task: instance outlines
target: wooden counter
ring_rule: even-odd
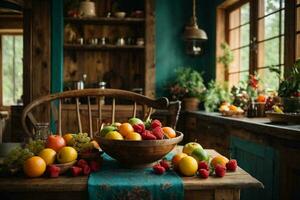
[[[87,177],[61,177],[52,179],[46,178],[41,178],[31,179],[18,177],[6,178],[0,178],[0,193],[1,199],[29,199],[33,200],[54,199],[58,200],[63,199],[70,199],[74,200],[79,199],[88,199],[87,186]],[[224,178],[219,178],[211,176],[207,179],[202,179],[198,177],[182,177],[185,191],[185,199],[197,199],[200,197],[205,200],[208,199],[231,199],[237,200],[240,196],[240,188],[256,188],[262,190],[263,185],[258,181],[242,169],[238,168],[237,172],[227,172]],[[218,154],[213,150],[208,150],[208,153],[213,156]]]
[[[224,117],[217,113],[210,113],[198,111],[196,112],[186,112],[182,113],[180,123],[181,131],[185,134],[184,143],[197,140],[204,148],[213,148],[222,154],[237,159],[241,167],[263,183],[267,188],[262,191],[257,191],[245,190],[240,194],[247,199],[282,199],[300,199],[300,192],[298,188],[300,177],[300,125],[290,125],[272,124],[268,118],[240,118]]]

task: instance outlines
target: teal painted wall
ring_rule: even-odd
[[[198,0],[196,1],[197,5],[197,9],[198,25],[205,30],[208,36],[208,41],[204,44],[205,51],[204,55],[197,57],[192,57],[185,54],[184,49],[184,43],[182,39],[185,24],[188,22],[192,14],[192,0],[185,1],[179,0],[164,0],[162,1],[156,1],[156,76],[156,94],[158,97],[166,95],[165,86],[174,76],[174,69],[177,67],[181,67],[190,66],[204,73],[204,78],[206,82],[215,78],[215,73],[214,44],[215,20],[211,18],[213,11],[211,10],[214,6],[214,1]]]

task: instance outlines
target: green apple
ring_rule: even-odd
[[[199,164],[200,161],[208,161],[209,157],[206,151],[202,148],[196,148],[196,150],[195,148],[191,154],[191,156],[197,160]]]
[[[138,118],[131,118],[131,120],[130,118],[128,122],[132,125],[140,124],[144,124],[143,121]]]
[[[61,148],[58,153],[57,156],[57,161],[60,163],[66,163],[71,162],[75,160],[76,160],[78,155],[76,150],[72,147],[67,146],[62,148]]]
[[[187,143],[183,148],[183,153],[186,153],[187,155],[191,155],[191,154],[194,150],[195,149],[199,148],[203,149],[201,145],[199,143],[193,142],[189,142],[191,143]]]
[[[100,136],[102,137],[106,137],[105,136],[108,132],[117,130],[117,127],[113,126],[106,126],[102,128],[100,132]]]

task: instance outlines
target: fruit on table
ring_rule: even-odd
[[[70,169],[72,176],[76,177],[77,176],[81,175],[82,171],[82,168],[80,167],[74,166],[73,165]]]
[[[56,151],[57,152],[62,148],[66,146],[66,142],[65,142],[64,138],[58,135],[52,135],[48,136],[46,143],[46,147],[49,148],[50,148]]]
[[[118,140],[123,140],[124,139],[122,135],[118,132],[116,131],[112,131],[108,132],[105,136],[105,139]]]
[[[215,175],[218,177],[224,177],[226,172],[226,167],[222,165],[218,164],[217,164],[215,168]]]
[[[209,171],[205,169],[199,169],[198,173],[199,171],[199,175],[200,177],[205,179],[208,178],[209,174]]]
[[[36,155],[42,150],[45,148],[45,142],[43,140],[37,139],[39,140],[33,140],[26,144],[25,147],[26,148],[35,155]]]
[[[158,163],[159,164],[156,164],[153,166],[153,170],[155,174],[160,174],[158,175],[165,174],[163,173],[167,170],[165,168]]]
[[[145,127],[144,124],[134,124],[133,127],[134,131],[140,133],[144,132],[145,131]]]
[[[124,138],[127,140],[134,140],[139,141],[137,140],[142,140],[142,136],[138,133],[134,132],[129,132],[131,133],[127,134],[128,135]]]
[[[56,151],[52,150],[54,149],[48,148],[46,148],[42,150],[38,155],[39,156],[45,161],[46,165],[50,165],[54,163],[56,158]]]
[[[151,124],[151,128],[154,129],[157,127],[162,127],[162,125],[160,121],[156,119],[152,121]]]
[[[198,168],[198,164],[196,160],[193,157],[189,156],[185,156],[187,157],[183,157],[179,162],[179,171],[185,176],[191,176],[195,175],[196,171],[197,173]]]
[[[73,147],[78,153],[81,153],[89,151],[94,149],[94,145],[95,144],[91,143],[91,139],[88,135],[87,133],[77,133],[79,134],[74,134],[72,140],[72,145],[69,146]]]
[[[161,127],[159,126],[158,126],[151,130],[152,134],[157,138],[155,139],[163,139],[164,135],[164,133]]]
[[[175,155],[174,155],[172,159],[172,164],[174,169],[178,169],[178,165],[181,159],[187,156],[189,156],[185,153],[179,153]]]
[[[216,167],[218,164],[222,166],[226,167],[226,163],[229,161],[225,156],[219,155],[217,156],[215,156],[211,161],[211,166],[215,168],[216,168]]]
[[[85,165],[88,165],[87,161],[83,160],[85,159],[79,159],[81,160],[77,161],[76,165],[79,167],[83,168]]]
[[[27,148],[22,149],[21,147],[17,147],[13,149],[9,152],[9,153],[4,159],[4,165],[8,167],[9,169],[13,169],[18,170],[22,169],[24,162],[29,158],[33,157],[35,155]]]
[[[90,161],[89,165],[92,173],[93,172],[99,171],[101,166],[100,163],[94,160],[93,160],[91,161]]]
[[[72,147],[66,146],[68,147],[64,147],[60,149],[57,155],[57,161],[60,163],[66,163],[71,162],[75,160],[76,160],[78,155],[76,150]]]
[[[140,124],[144,124],[142,120],[138,118],[131,118],[131,120],[130,118],[128,122],[132,125]]]
[[[60,172],[60,168],[54,165],[48,165],[46,168],[46,173],[49,177],[54,178],[58,177]]]
[[[191,154],[194,150],[194,149],[198,148],[202,148],[203,149],[201,145],[199,143],[193,142],[189,142],[191,143],[187,143],[183,148],[183,153],[186,153],[187,155],[191,155]]]
[[[85,165],[85,167],[84,165],[82,169],[83,175],[89,175],[91,173],[91,169],[89,165]]]
[[[164,167],[166,171],[170,169],[170,166],[168,162],[166,162],[168,161],[164,159],[160,161],[159,164],[163,167]]]
[[[73,139],[73,134],[69,133],[68,133],[64,135],[63,136],[63,137],[67,145],[71,145],[72,137]]]
[[[265,103],[267,98],[266,97],[265,95],[260,94],[259,96],[258,94],[257,100],[256,98],[257,102],[261,103]]]
[[[117,127],[113,126],[106,126],[102,128],[100,132],[100,136],[102,137],[106,137],[105,136],[108,132],[117,130]]]
[[[208,171],[209,171],[209,166],[207,162],[203,161],[199,162],[198,163],[198,168],[200,169],[204,169]]]
[[[100,147],[97,141],[93,140],[90,142],[92,144],[94,148],[99,150],[100,148]]]
[[[282,114],[285,113],[283,111],[279,106],[276,105],[272,106],[272,107],[274,111],[274,112]]]
[[[236,171],[237,167],[237,161],[234,159],[229,160],[226,164],[226,169],[229,171]]]
[[[115,122],[111,125],[114,126],[117,128],[118,128],[122,125],[121,124],[120,122]]]
[[[126,137],[129,133],[134,132],[134,130],[131,124],[129,123],[124,123],[120,125],[118,129],[118,132],[124,137]]]
[[[27,176],[32,178],[42,176],[46,169],[46,164],[44,160],[41,157],[37,156],[33,156],[25,161],[23,166],[23,170],[24,172]]]
[[[153,135],[151,131],[147,130],[145,130],[145,131],[141,133],[142,139],[145,140],[156,140],[157,139],[155,135]]]
[[[176,137],[176,133],[175,130],[170,127],[162,127],[162,130],[164,134],[167,138],[175,138]]]
[[[201,161],[208,161],[209,158],[207,152],[202,148],[197,148],[193,150],[191,154],[192,157],[196,159],[198,163]]]

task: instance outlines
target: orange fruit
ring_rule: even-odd
[[[54,149],[48,148],[47,148],[43,149],[43,150],[39,152],[38,156],[39,156],[45,161],[46,165],[48,165],[53,164],[56,158],[56,151],[52,150]]]
[[[128,135],[127,133],[126,140],[142,140],[142,138],[140,134],[135,132],[130,132]]]
[[[215,157],[211,160],[211,164],[214,168],[218,165],[217,164],[223,165],[222,166],[226,167],[226,163],[229,161],[225,156],[219,155]]]
[[[41,157],[37,156],[33,156],[25,161],[23,166],[23,170],[25,174],[29,177],[34,178],[32,177],[37,177],[42,176],[46,169],[46,164],[44,160]]]
[[[198,163],[194,158],[190,156],[185,156],[187,157],[183,157],[179,162],[179,171],[185,176],[194,176],[198,169]]]
[[[125,137],[131,132],[134,132],[134,130],[131,124],[129,123],[124,123],[120,125],[118,129],[119,133],[121,133],[122,136]]]
[[[187,156],[189,156],[185,153],[177,153],[179,154],[174,155],[172,159],[172,164],[175,169],[177,168],[179,163],[181,159]]]
[[[163,127],[162,130],[164,132],[164,136],[165,134],[168,138],[172,138],[176,137],[176,133],[175,130],[170,127]]]
[[[263,103],[266,102],[266,96],[264,95],[259,95],[257,98],[257,102]]]
[[[230,105],[229,108],[230,111],[237,111],[238,109],[239,108],[233,105]]]
[[[70,141],[72,140],[73,136],[71,133],[68,133],[63,136],[63,137],[67,145],[70,145]]]

